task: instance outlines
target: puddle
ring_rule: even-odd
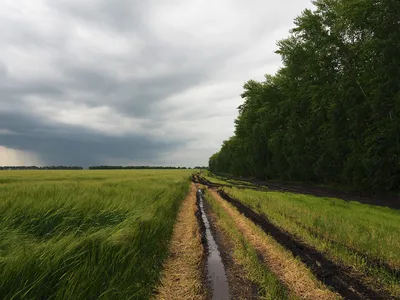
[[[199,199],[199,204],[201,212],[202,219],[205,227],[208,248],[207,265],[207,269],[208,279],[210,283],[212,290],[212,300],[226,300],[230,299],[227,276],[225,270],[220,254],[219,250],[211,231],[209,221],[205,213],[204,208],[204,201],[202,191],[199,189],[197,192]]]

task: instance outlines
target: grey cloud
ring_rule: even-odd
[[[115,77],[107,73],[103,70],[90,68],[81,67],[77,67],[69,68],[64,73],[68,79],[67,84],[75,89],[73,90],[85,90],[93,92],[93,93],[106,95],[111,93],[117,89],[122,84]],[[99,99],[96,99],[97,102]]]
[[[309,4],[308,0],[261,1],[253,0],[246,4],[239,0],[215,2],[208,0],[209,10],[202,12],[196,23],[188,24],[179,21],[194,12],[181,10],[182,5],[196,5],[204,2],[176,0],[168,2],[168,9],[164,11],[165,2],[160,0],[94,0],[90,1],[64,0],[30,1],[28,5],[22,5],[19,0],[6,0],[0,7],[0,25],[4,28],[0,36],[0,130],[17,134],[0,134],[0,146],[36,153],[45,164],[89,164],[141,162],[151,164],[206,164],[208,157],[217,149],[215,145],[231,135],[235,110],[240,102],[240,88],[244,81],[253,77],[260,78],[264,75],[259,69],[261,63],[276,66],[280,58],[274,55],[275,41],[263,42],[278,29],[287,32],[295,16]],[[231,91],[223,92],[217,88],[214,93],[206,88],[226,82]],[[175,7],[180,13],[161,22],[158,18],[174,12]],[[91,32],[100,33],[100,37],[91,36]]]
[[[22,85],[17,81],[4,79],[2,83],[0,83],[0,93],[3,99],[8,98],[21,99],[20,97],[28,95],[50,95],[54,96],[63,94],[64,92],[63,90],[51,83],[47,82],[39,81],[35,81],[27,83]]]
[[[91,69],[86,69],[77,67],[69,70],[65,73],[68,78],[68,85],[76,91],[84,91],[92,93],[95,96],[91,99],[86,99],[85,102],[90,105],[97,106],[101,104],[106,105],[111,105],[123,114],[135,116],[149,116],[150,113],[158,113],[154,105],[159,102],[178,92],[183,91],[188,87],[200,83],[206,76],[204,71],[191,70],[180,72],[172,71],[168,74],[162,75],[157,75],[150,78],[140,78],[120,80],[111,75],[99,70]]]
[[[73,0],[48,0],[47,2],[49,6],[58,11],[65,14],[71,15],[86,22],[91,22],[97,24],[101,24],[119,31],[128,32],[126,31],[144,30],[144,24],[143,17],[146,11],[150,1],[130,0],[94,0],[85,2]]]
[[[66,127],[55,124],[44,123],[39,120],[23,114],[10,113],[6,115],[0,113],[0,128],[6,129],[13,128],[16,134],[0,136],[0,143],[4,144],[14,149],[23,150],[40,154],[47,164],[56,165],[77,165],[86,166],[103,164],[109,157],[114,158],[119,161],[147,162],[156,160],[159,154],[172,151],[181,145],[175,141],[170,141],[150,139],[144,135],[136,134],[126,135],[123,139],[80,128]]]

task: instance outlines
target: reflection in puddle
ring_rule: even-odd
[[[200,200],[199,203],[200,208],[203,222],[205,226],[208,248],[207,269],[208,279],[211,285],[212,291],[212,300],[221,300],[230,299],[229,292],[228,283],[224,266],[216,243],[211,231],[209,222],[204,210],[203,200],[204,202],[202,191],[199,189],[197,193]]]

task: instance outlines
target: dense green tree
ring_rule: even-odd
[[[295,26],[289,37],[278,42],[278,52],[282,56],[283,66],[274,76],[266,76],[264,82],[248,81],[244,86],[243,103],[239,108],[239,115],[235,122],[235,136],[224,142],[221,150],[210,158],[209,166],[212,171],[270,179],[313,181],[345,184],[358,188],[368,188],[392,190],[400,186],[400,54],[400,1],[394,0],[314,0],[315,9],[304,11],[295,21]]]

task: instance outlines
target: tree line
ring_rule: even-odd
[[[44,167],[38,166],[0,166],[0,170],[82,170],[83,168],[79,166],[42,166]]]
[[[41,167],[35,166],[0,166],[0,170],[82,170],[85,168],[78,166],[45,166]],[[167,169],[191,169],[191,167],[184,167],[162,166],[113,166],[103,165],[101,166],[90,166],[88,170],[103,170],[126,169]],[[192,169],[206,169],[209,167],[202,166],[197,166]]]
[[[316,7],[312,10],[306,9],[297,19],[289,37],[278,42],[278,52],[284,65],[274,76],[266,75],[263,82],[251,80],[245,83],[242,95],[244,102],[238,109],[240,114],[235,121],[235,135],[223,143],[221,150],[209,159],[209,166],[211,171],[265,179],[342,184],[358,189],[398,190],[400,185],[400,24],[400,0],[319,0],[313,2]]]
[[[114,166],[104,165],[102,166],[92,166],[88,168],[91,170],[100,170],[107,169],[105,170],[118,169],[127,169],[125,170],[134,169],[168,169],[166,170],[173,169],[192,169],[189,167],[184,167],[164,166]],[[202,169],[207,167],[196,167],[193,169]]]

